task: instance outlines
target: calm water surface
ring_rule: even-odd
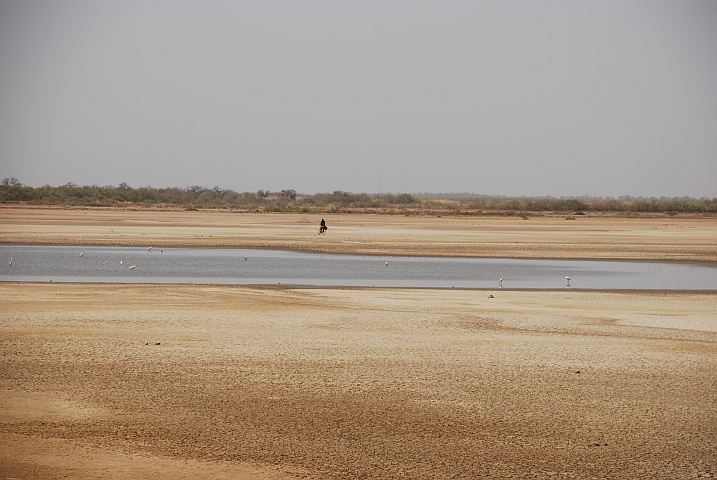
[[[264,250],[160,248],[102,247],[0,246],[0,281],[142,283],[196,283],[248,285],[255,284],[278,284],[318,286],[436,287],[475,288],[498,288],[498,278],[503,277],[503,287],[525,289],[565,289],[567,284],[565,276],[571,277],[571,288],[582,289],[699,290],[717,290],[717,268],[709,266],[665,263],[547,260],[424,258],[312,254]]]

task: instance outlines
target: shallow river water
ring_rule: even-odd
[[[671,263],[599,261],[389,257],[316,254],[260,250],[179,248],[86,247],[57,246],[0,246],[0,281],[130,283],[207,283],[212,284],[398,287],[499,288],[498,280],[502,277],[502,288],[533,289],[565,289],[568,283],[565,277],[570,277],[570,288],[582,289],[691,290],[717,290],[717,268],[711,266]]]

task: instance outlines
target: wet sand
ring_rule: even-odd
[[[274,479],[315,478],[714,478],[717,467],[717,294],[709,293],[470,291],[401,289],[296,289],[185,285],[0,284],[0,478],[241,478]],[[442,218],[356,215],[326,216],[330,233],[318,237],[315,216],[180,212],[1,208],[0,243],[276,248],[326,252],[556,258],[603,258],[714,262],[717,257],[717,223],[712,218],[530,218]]]

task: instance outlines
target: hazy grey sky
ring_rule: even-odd
[[[509,195],[620,195],[717,197],[717,1],[710,1],[295,1],[0,1],[0,174],[34,186],[63,183],[145,186],[219,186],[240,191],[295,189],[304,193],[333,191],[378,192],[380,175],[382,192],[466,192]]]

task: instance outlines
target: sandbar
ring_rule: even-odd
[[[444,217],[409,215],[325,214],[329,230],[325,235],[318,235],[318,226],[322,216],[314,214],[278,214],[234,213],[230,211],[209,211],[36,208],[0,206],[0,244],[53,245],[123,245],[130,246],[256,248],[343,254],[433,256],[500,258],[537,258],[700,262],[717,263],[717,217],[708,215],[623,217],[615,216],[574,216],[571,221],[560,215],[544,215],[523,219],[519,217]]]

